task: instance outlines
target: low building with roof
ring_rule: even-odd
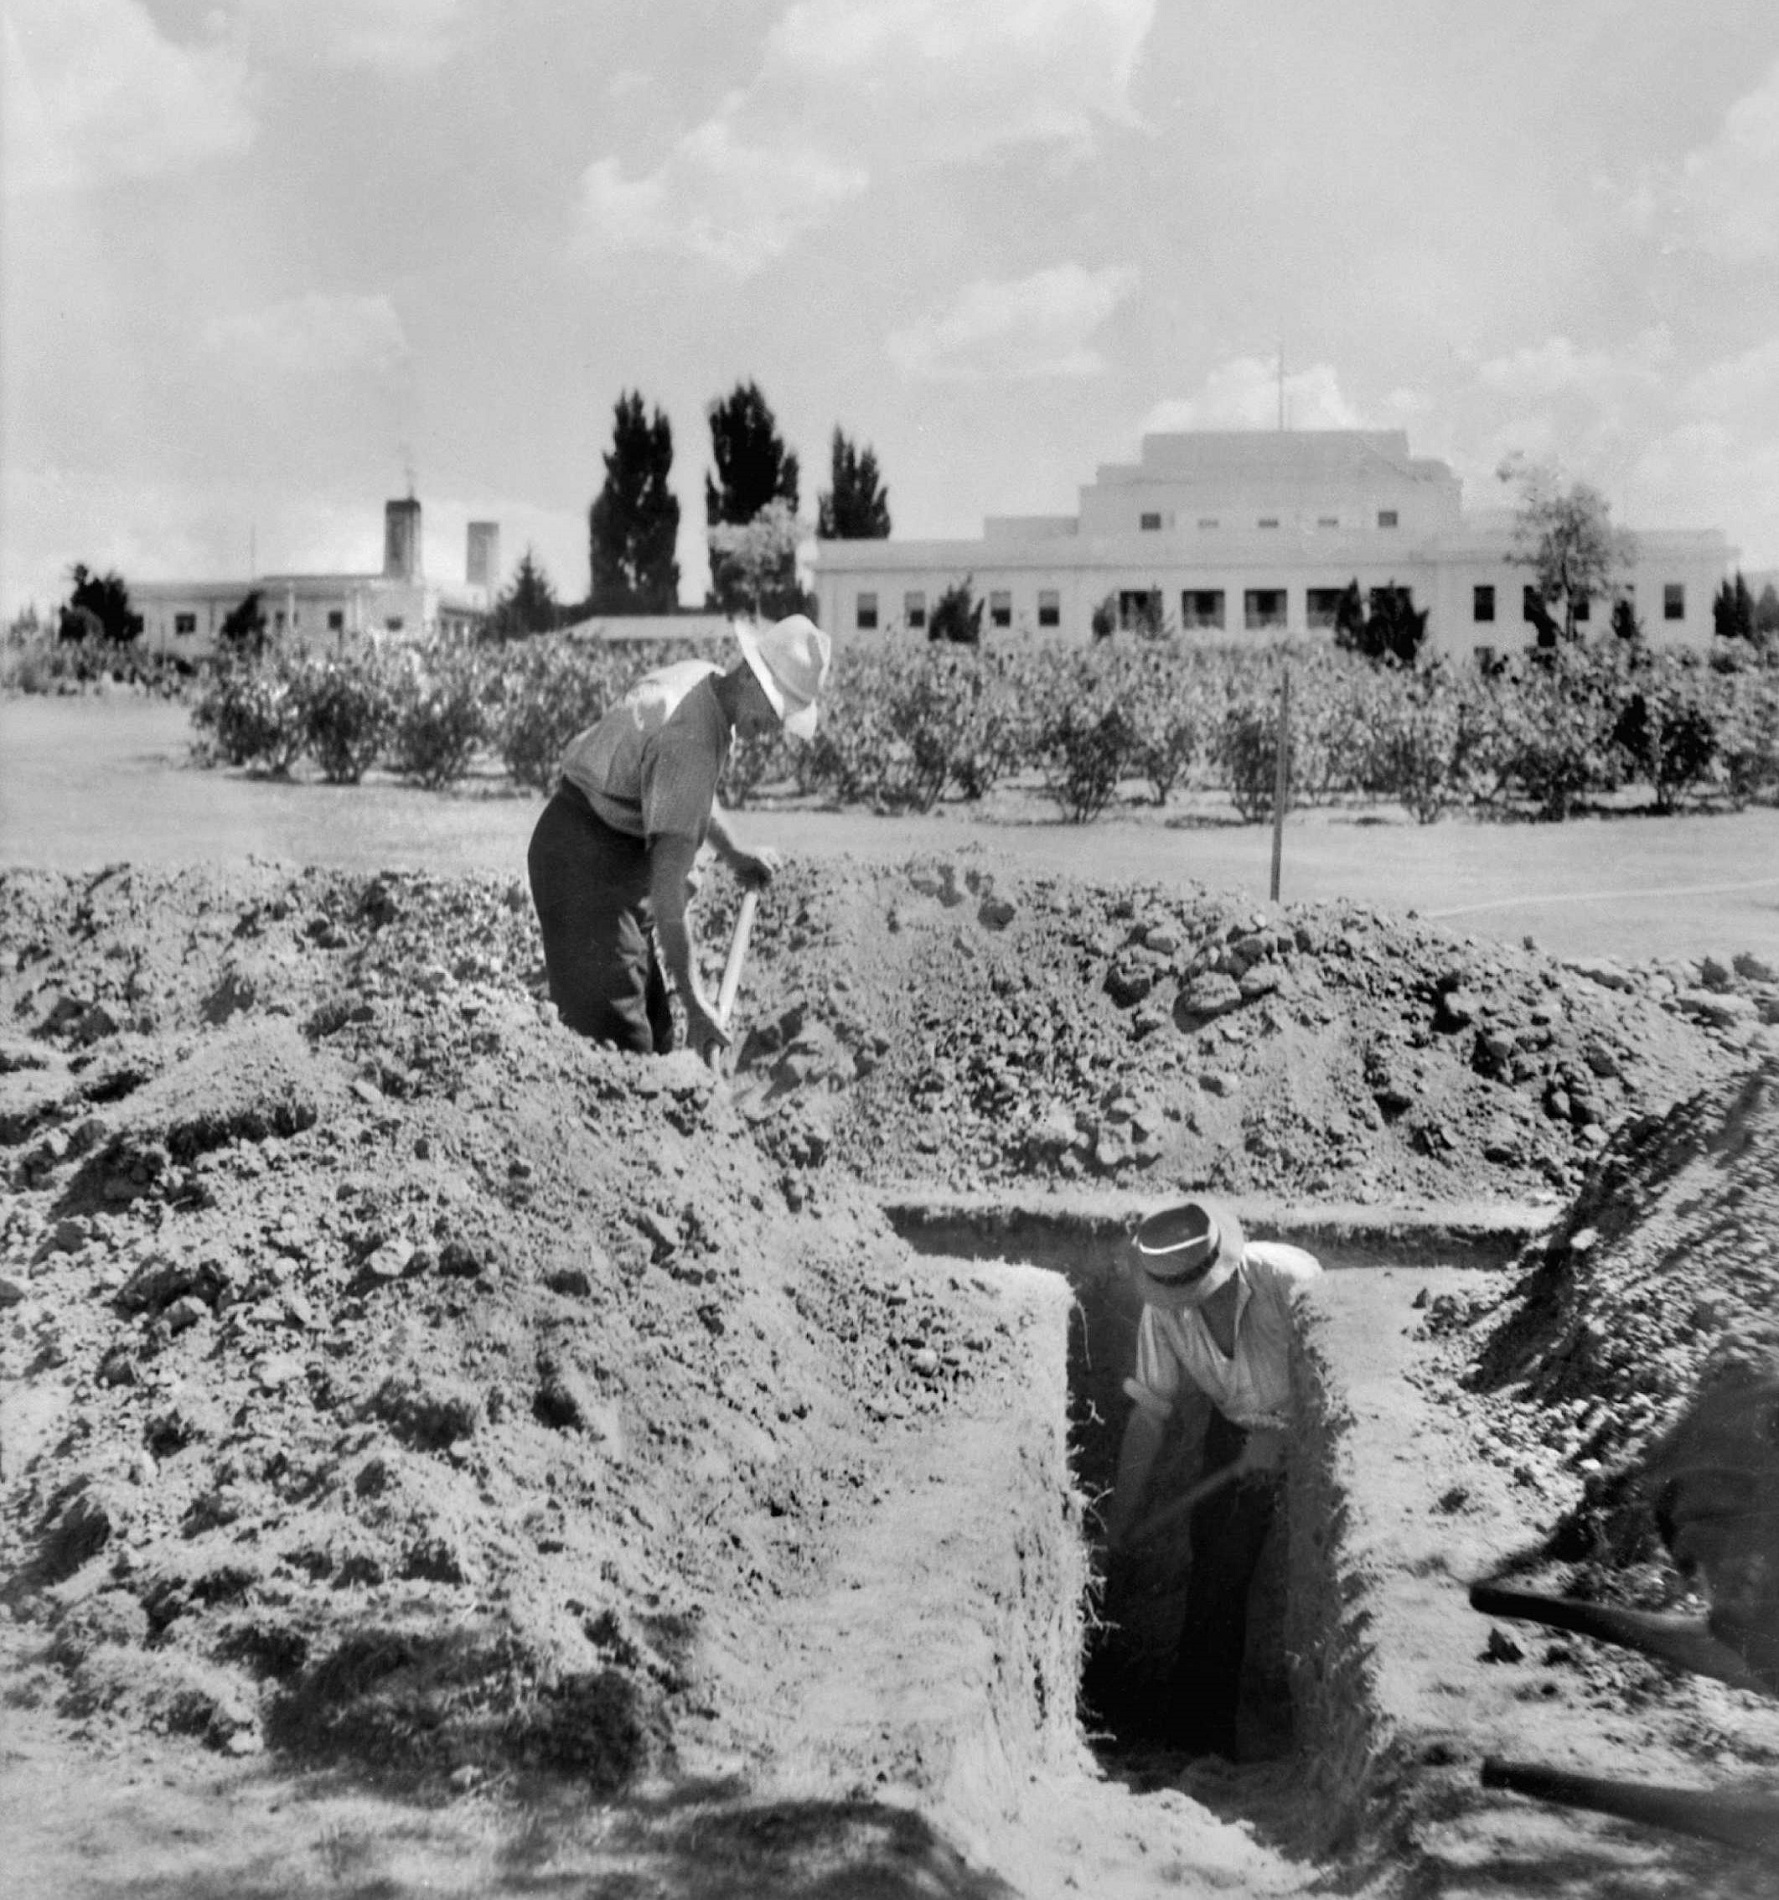
[[[1146,434],[1138,463],[1100,466],[1073,516],[988,517],[979,540],[828,540],[817,543],[815,582],[820,623],[836,634],[923,636],[938,596],[964,580],[984,607],[982,636],[1087,641],[1102,606],[1122,626],[1146,624],[1206,639],[1301,637],[1331,630],[1345,588],[1402,587],[1429,613],[1429,650],[1487,660],[1535,640],[1526,565],[1515,561],[1513,510],[1466,511],[1459,479],[1443,461],[1411,455],[1406,431],[1280,431]],[[1613,590],[1630,596],[1648,638],[1702,645],[1712,634],[1711,602],[1736,553],[1717,531],[1641,530],[1629,539],[1635,552]],[[1589,603],[1603,621],[1612,602]]]
[[[474,631],[493,607],[499,585],[499,529],[497,523],[477,521],[468,525],[464,583],[433,583],[424,576],[421,552],[421,503],[411,496],[385,503],[385,560],[381,573],[268,574],[236,579],[131,583],[131,606],[143,616],[142,649],[195,661],[215,654],[223,622],[252,594],[257,594],[269,637],[310,652],[344,651],[354,646]]]

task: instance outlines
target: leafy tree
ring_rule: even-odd
[[[613,447],[604,454],[605,483],[589,512],[592,590],[589,606],[593,613],[671,613],[678,604],[679,568],[674,556],[680,517],[679,501],[667,485],[674,455],[670,422],[657,406],[651,421],[645,417],[642,395],[638,392],[621,394],[614,408]]]
[[[939,595],[929,615],[928,628],[929,642],[979,645],[985,601],[974,599],[971,583],[968,576]]]
[[[1718,637],[1752,641],[1756,638],[1755,604],[1743,575],[1738,570],[1733,580],[1725,579],[1713,601],[1712,609],[1714,633]]]
[[[717,523],[708,529],[713,575],[720,563],[728,596],[725,605],[730,612],[744,609],[757,618],[801,610],[805,601],[795,579],[795,557],[805,526],[789,503],[780,499],[768,503],[749,521],[739,525]],[[789,572],[789,588],[783,577]]]
[[[1764,639],[1779,632],[1779,592],[1770,581],[1764,587],[1755,606],[1754,623],[1756,633]]]
[[[864,539],[887,538],[892,531],[886,490],[882,488],[874,451],[868,446],[860,450],[836,426],[831,443],[831,489],[818,496],[817,537],[824,539]]]
[[[1632,598],[1628,593],[1621,592],[1614,600],[1610,620],[1611,633],[1618,638],[1631,641],[1640,640],[1643,636],[1643,629]]]
[[[226,615],[218,631],[219,642],[225,651],[250,659],[258,658],[265,649],[268,625],[260,590],[253,589]]]
[[[138,638],[143,630],[143,617],[131,609],[127,588],[122,578],[114,571],[98,577],[80,563],[71,569],[72,592],[60,616],[60,636],[65,639],[82,637],[94,630],[112,643],[123,644]]]
[[[1612,594],[1613,577],[1633,559],[1635,542],[1632,536],[1613,527],[1607,498],[1585,481],[1565,482],[1554,464],[1536,462],[1514,454],[1500,464],[1497,477],[1520,492],[1514,526],[1512,560],[1532,570],[1541,602],[1562,604],[1562,617],[1555,627],[1563,640],[1575,640],[1578,613],[1584,601]],[[1550,644],[1541,624],[1540,645]]]
[[[553,631],[560,622],[560,612],[554,590],[545,570],[528,546],[519,562],[511,585],[499,598],[489,616],[486,629],[489,636],[502,640]]]
[[[1411,589],[1393,583],[1371,589],[1363,601],[1356,578],[1349,583],[1337,605],[1333,638],[1336,646],[1372,661],[1403,667],[1413,667],[1425,641],[1430,611],[1414,607]]]
[[[799,463],[780,438],[773,413],[757,386],[751,381],[737,386],[730,396],[711,405],[708,414],[716,479],[705,476],[707,528],[747,526],[772,502],[783,502],[794,519],[799,503]],[[806,603],[796,578],[794,545],[782,554],[780,565],[763,588],[748,584],[733,571],[723,550],[712,540],[710,605],[728,612],[747,610],[774,616],[802,609]]]

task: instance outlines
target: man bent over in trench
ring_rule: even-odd
[[[1211,1402],[1190,1518],[1190,1564],[1176,1659],[1164,1689],[1157,1738],[1191,1755],[1237,1756],[1236,1719],[1253,1584],[1264,1543],[1280,1503],[1293,1404],[1289,1373],[1293,1289],[1322,1272],[1313,1255],[1283,1243],[1247,1242],[1233,1213],[1210,1197],[1198,1197],[1142,1221],[1125,1258],[1142,1303],[1134,1376],[1124,1383],[1134,1405],[1126,1425],[1106,1528],[1113,1565],[1122,1565],[1168,1512],[1166,1499],[1147,1524],[1137,1521],[1176,1404],[1196,1386]]]
[[[685,1007],[687,1045],[706,1061],[729,1043],[699,982],[687,909],[695,858],[706,840],[749,888],[766,884],[775,866],[773,854],[745,851],[734,839],[716,797],[733,738],[760,739],[779,726],[799,740],[812,737],[831,655],[829,637],[801,614],[757,632],[738,622],[733,630],[742,655],[727,671],[701,659],[675,663],[644,676],[602,719],[576,736],[566,752],[561,783],[534,830],[527,857],[530,886],[542,933],[550,995],[566,1025],[586,1036],[640,1054],[670,1052],[674,1037],[667,982],[670,978]]]

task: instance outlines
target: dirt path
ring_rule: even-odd
[[[385,780],[354,788],[263,782],[185,765],[190,733],[182,707],[120,694],[101,699],[0,699],[0,863],[68,869],[125,859],[142,864],[241,860],[251,855],[370,871],[391,867],[518,874],[539,801],[493,778],[445,795],[426,794]],[[1444,919],[1455,932],[1517,943],[1527,933],[1558,955],[1722,957],[1745,949],[1779,959],[1779,811],[1585,819],[1558,826],[1498,825],[1457,818],[1423,828],[1392,809],[1295,812],[1287,828],[1282,892],[1287,901],[1348,899]],[[1221,803],[1179,803],[1159,813],[1136,805],[1088,827],[1062,825],[1043,799],[1007,794],[981,808],[947,807],[925,819],[782,810],[747,814],[743,822],[792,853],[889,861],[977,845],[996,866],[1111,882],[1201,883],[1264,898],[1271,868],[1266,827],[1237,825]]]

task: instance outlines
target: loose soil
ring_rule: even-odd
[[[1590,1492],[1607,1455],[1634,1465],[1752,1312],[1772,1310],[1772,1130],[1744,1099],[1770,1057],[1779,986],[1762,960],[1570,966],[1345,905],[1269,909],[1202,890],[1017,877],[964,850],[890,864],[792,862],[756,926],[732,1079],[589,1048],[551,1020],[526,895],[511,880],[252,867],[0,875],[0,1135],[12,1192],[3,1217],[0,1480],[10,1857],[33,1893],[923,1894],[1381,1891],[1614,1894],[1764,1891],[1738,1857],[1481,1793],[1473,1769],[1486,1739],[1730,1782],[1779,1759],[1773,1711],[1752,1696],[1601,1651],[1524,1640],[1511,1662],[1463,1601],[1463,1581],[1608,1516],[1630,1550],[1635,1491]],[[1058,1271],[911,1247],[885,1209],[923,1196],[1094,1197],[1127,1215],[1193,1183],[1229,1192],[1253,1218],[1385,1234],[1418,1265],[1330,1273],[1311,1319],[1304,1377],[1318,1420],[1292,1479],[1300,1614],[1296,1760],[1228,1769],[1091,1747],[1074,1697],[1095,1609],[1094,1511],[1067,1380],[1079,1291]],[[1634,1237],[1740,1197],[1736,1296],[1714,1304],[1689,1280],[1683,1333]],[[1446,1232],[1462,1227],[1531,1239],[1516,1269],[1439,1264]],[[736,895],[717,879],[702,898],[714,966]],[[1736,1168],[1686,1174],[1739,1114]],[[1679,1594],[1644,1542],[1637,1589]]]

